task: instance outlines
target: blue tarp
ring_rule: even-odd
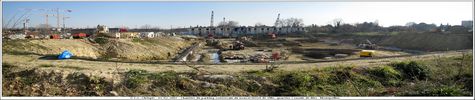
[[[58,59],[68,59],[72,57],[73,56],[72,53],[71,53],[67,50],[63,51],[58,57]]]

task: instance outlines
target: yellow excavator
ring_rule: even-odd
[[[373,57],[375,55],[375,51],[373,50],[363,50],[359,52],[360,57]]]

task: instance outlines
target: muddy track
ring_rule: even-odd
[[[439,51],[437,52],[433,52],[421,53],[406,55],[389,56],[379,57],[365,57],[357,58],[343,59],[323,60],[319,60],[299,61],[280,61],[275,63],[282,64],[296,64],[313,63],[332,62],[350,61],[359,60],[374,60],[390,58],[409,57],[413,57],[425,55],[442,54],[444,54],[448,52],[454,52],[455,51]],[[201,65],[265,65],[269,63],[253,63],[249,62],[243,63],[220,63],[218,64],[212,63],[192,62],[188,62],[188,64]],[[126,63],[145,64],[168,64],[181,65],[185,65],[185,63],[181,62],[161,61],[153,61],[143,62],[125,61],[120,62],[122,63]],[[97,60],[87,59],[80,59],[83,60],[95,61],[104,62],[116,62],[114,61]],[[471,50],[455,50],[456,53],[457,52],[466,52],[470,51],[471,53]]]
[[[158,62],[125,62],[105,61],[101,61],[78,59],[58,60],[38,59],[43,56],[33,55],[3,55],[3,63],[9,63],[18,66],[18,69],[24,69],[37,68],[48,71],[62,71],[77,72],[77,71],[94,75],[98,75],[106,77],[111,77],[114,72],[124,72],[133,69],[141,69],[153,72],[163,72],[167,71],[184,72],[194,71],[195,69],[188,67],[192,66],[211,73],[237,73],[256,70],[265,70],[267,65],[264,63],[241,63],[219,64],[191,63],[186,64],[182,63],[176,63],[168,61]],[[385,57],[368,58],[348,59],[334,60],[318,61],[304,61],[282,62],[276,63],[279,66],[278,70],[295,71],[311,70],[317,68],[341,66],[378,66],[393,62],[411,60],[415,60],[436,59],[439,57],[449,57],[460,56],[463,54],[467,54],[472,53],[472,50],[461,50],[457,51],[432,52],[430,53]]]

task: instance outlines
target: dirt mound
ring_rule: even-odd
[[[405,34],[401,34],[390,37],[382,41],[381,41],[379,45],[396,47],[406,49],[418,50],[429,51],[433,51],[452,50],[468,49],[472,48],[472,35],[468,34],[467,35],[459,34],[437,34],[431,33],[433,34],[427,33],[403,33]]]
[[[74,39],[48,39],[46,40],[5,40],[4,39],[2,47],[3,53],[27,54],[49,55],[57,55],[64,51],[64,50],[68,50],[73,53],[74,56],[78,57],[95,59],[101,56],[99,52],[99,49],[93,45],[89,42],[84,40]]]
[[[4,40],[3,43],[2,53],[17,54],[25,54],[48,55],[57,55],[65,50],[69,50],[74,56],[79,58],[96,59],[104,59],[106,60],[110,58],[116,57],[124,61],[134,61],[157,60],[162,60],[169,59],[179,52],[179,50],[186,47],[190,45],[190,43],[180,38],[174,37],[160,37],[162,38],[144,39],[122,39],[118,40],[112,39],[108,39],[103,43],[93,43],[85,39],[58,39],[36,40]]]
[[[129,39],[119,40],[117,45],[117,40],[113,40],[103,45],[102,44],[104,50],[107,51],[105,55],[107,55],[110,57],[117,57],[121,59],[121,60],[134,61],[155,60],[159,60],[170,59],[175,55],[177,54],[180,49],[184,49],[191,44],[182,39],[178,38],[164,37],[164,38],[142,39]],[[170,53],[170,56],[167,54]],[[115,46],[118,45],[118,47]]]

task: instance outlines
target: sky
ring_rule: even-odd
[[[57,12],[41,10],[38,9],[60,9],[60,15],[71,17],[65,20],[66,27],[82,28],[89,27],[94,27],[99,24],[111,27],[123,27],[136,28],[147,24],[153,27],[166,28],[171,28],[197,26],[210,26],[211,11],[214,11],[214,23],[215,25],[223,20],[223,16],[227,20],[237,21],[239,25],[252,26],[258,23],[262,23],[271,27],[275,21],[279,12],[281,14],[280,19],[291,18],[301,18],[306,26],[311,24],[322,25],[331,24],[334,19],[341,18],[344,23],[352,24],[365,22],[377,22],[383,26],[404,25],[408,22],[442,24],[460,25],[462,20],[473,20],[473,6],[471,2],[2,2],[2,16],[3,26],[6,26],[9,20],[13,19],[9,26],[11,27],[18,18],[23,15],[30,20],[29,26],[37,26],[46,22],[45,14],[53,15]],[[48,23],[53,26],[57,26],[57,22],[56,17],[48,17]],[[29,12],[25,9],[34,9]],[[70,10],[73,12],[67,12],[64,10]],[[20,23],[17,27],[21,27]]]

